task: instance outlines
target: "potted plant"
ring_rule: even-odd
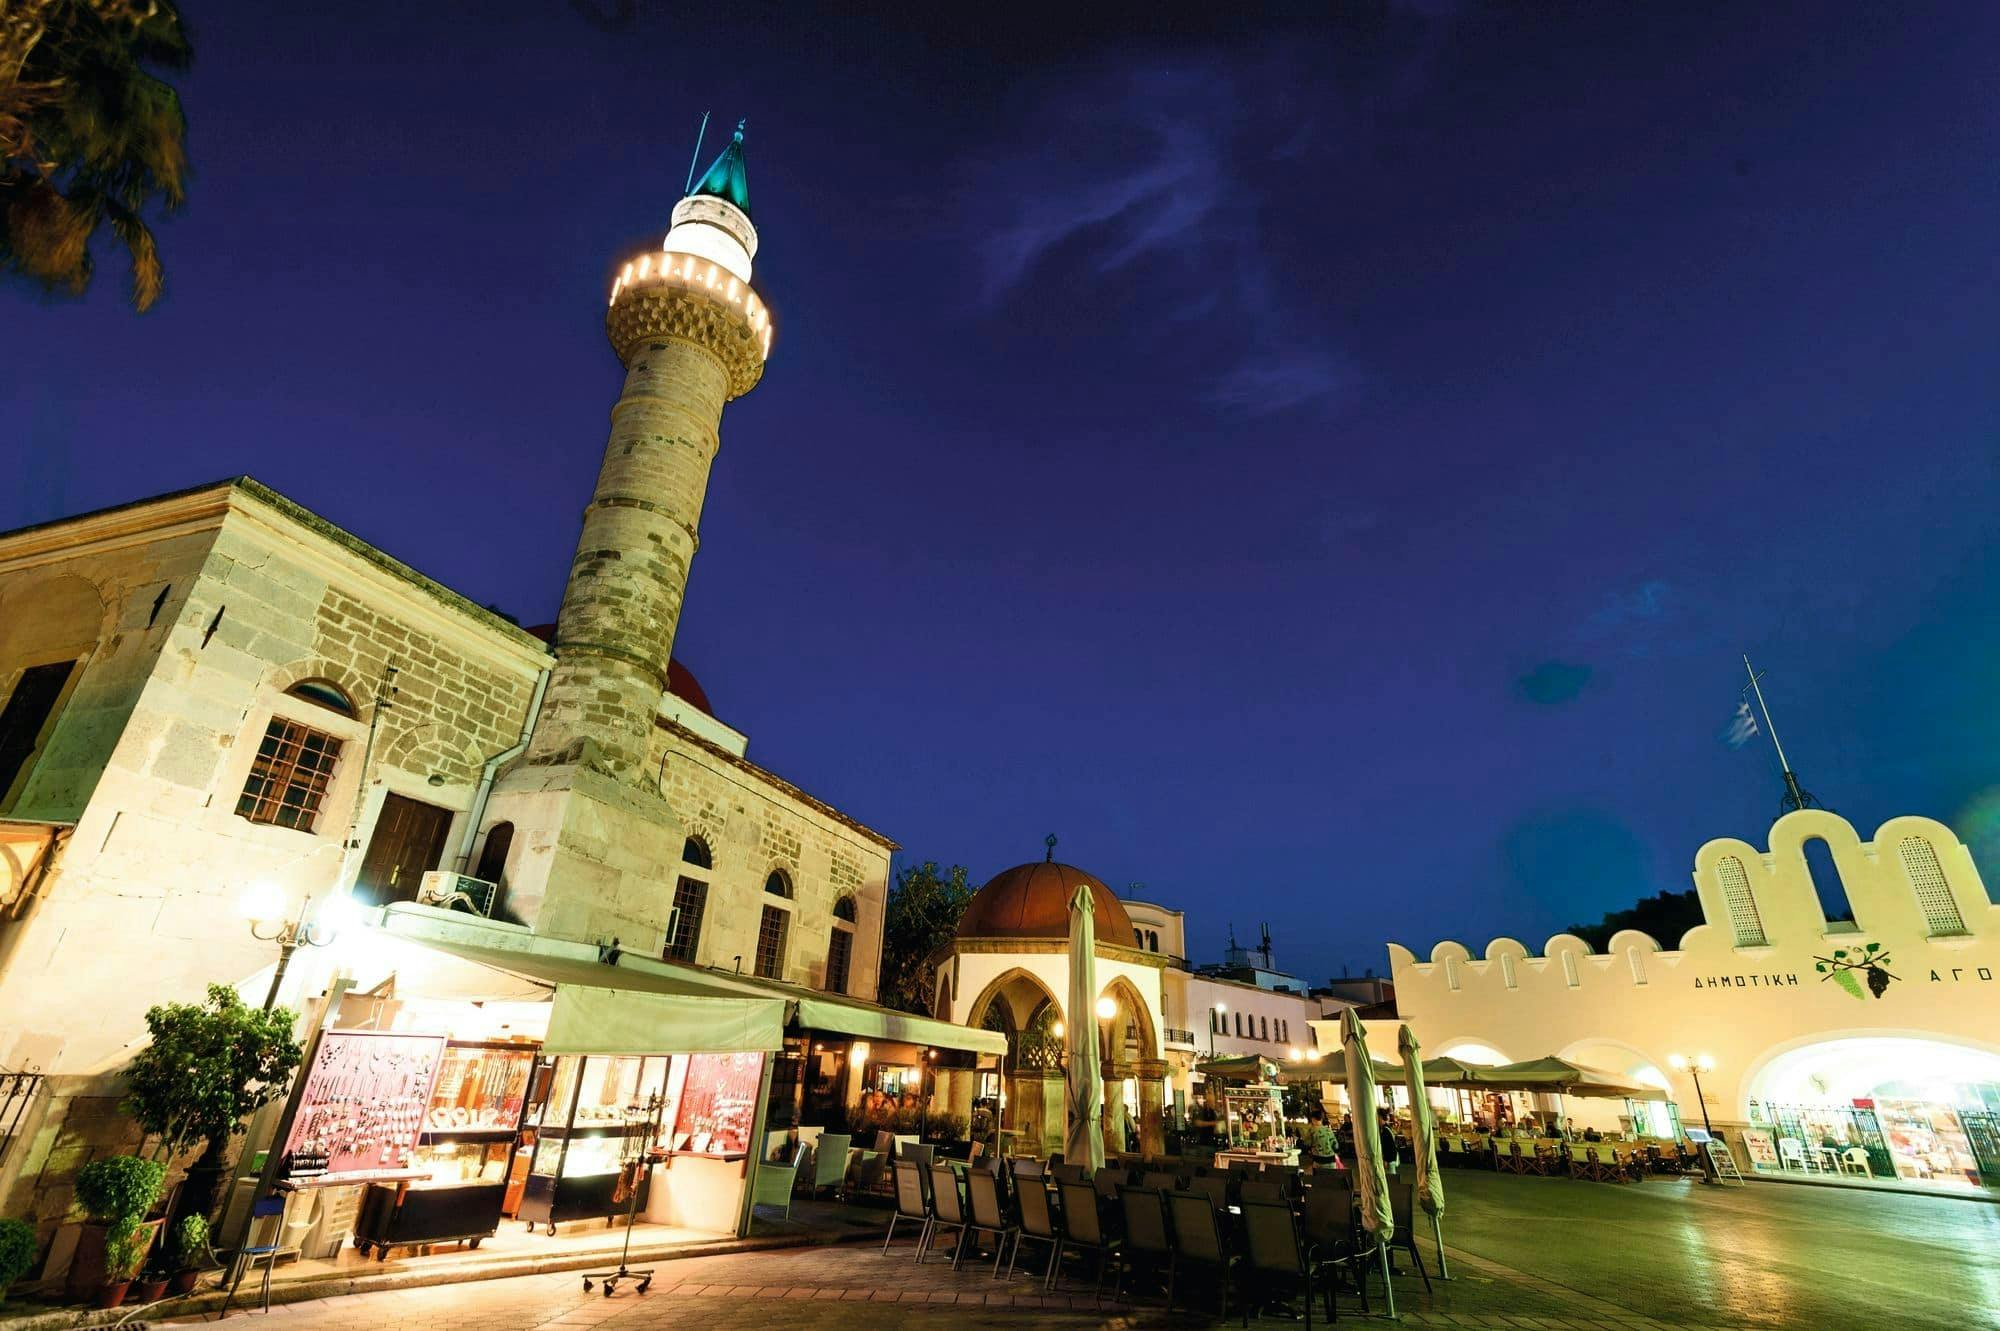
[[[208,1258],[209,1228],[207,1220],[199,1214],[190,1214],[182,1217],[171,1232],[173,1273],[169,1281],[169,1292],[176,1295],[191,1293]]]
[[[122,1280],[128,1283],[139,1269],[159,1222],[147,1223],[146,1215],[160,1198],[165,1172],[162,1164],[132,1156],[114,1156],[92,1161],[76,1174],[75,1195],[86,1216],[68,1276],[68,1291],[74,1298],[98,1294],[102,1286]]]
[[[102,1309],[118,1308],[123,1302],[144,1259],[150,1234],[138,1221],[127,1221],[110,1227],[103,1244],[103,1280],[97,1292],[96,1306]]]
[[[4,1301],[8,1287],[26,1273],[34,1262],[37,1246],[33,1227],[21,1219],[0,1219],[0,1301]]]

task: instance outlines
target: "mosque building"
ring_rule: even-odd
[[[773,349],[773,317],[752,282],[757,247],[740,129],[674,209],[664,243],[618,270],[605,323],[624,376],[556,623],[544,641],[253,480],[237,478],[0,535],[0,1073],[0,1214],[32,1216],[44,1237],[67,1215],[75,1170],[93,1157],[139,1147],[119,1077],[155,1003],[200,1001],[211,981],[298,1010],[322,1054],[368,1035],[437,1043],[427,1067],[486,1058],[508,1099],[468,1110],[469,1083],[399,1159],[431,1155],[430,1183],[460,1171],[551,1225],[609,1201],[617,1156],[599,1168],[545,1123],[525,1180],[501,1153],[455,1157],[439,1143],[467,1121],[489,1133],[548,1114],[598,1115],[652,1099],[647,1132],[676,1152],[646,1203],[663,1221],[741,1230],[750,1208],[745,1159],[763,1122],[792,1122],[819,1082],[815,1054],[844,1061],[998,1050],[1000,1037],[874,1006],[892,839],[750,760],[746,736],[723,721],[673,648],[725,405],[758,385]],[[337,1234],[331,1205],[298,1220]]]

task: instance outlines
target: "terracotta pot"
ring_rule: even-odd
[[[66,1279],[66,1293],[72,1300],[93,1297],[105,1284],[105,1245],[107,1226],[95,1223],[84,1223],[78,1241]],[[141,1222],[138,1257],[141,1262],[150,1250],[164,1224],[162,1218]]]
[[[168,1277],[157,1277],[140,1279],[133,1282],[129,1295],[137,1304],[148,1304],[159,1301],[164,1295],[168,1285]]]
[[[174,1295],[185,1295],[193,1292],[201,1274],[200,1269],[187,1269],[173,1274],[168,1281],[168,1292]]]
[[[96,1300],[96,1307],[100,1309],[113,1309],[122,1305],[132,1281],[106,1281],[99,1289]]]

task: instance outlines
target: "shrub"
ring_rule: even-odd
[[[107,1282],[129,1281],[138,1274],[145,1249],[145,1228],[135,1220],[127,1219],[113,1222],[105,1240],[105,1278]]]
[[[209,1242],[209,1226],[206,1218],[198,1214],[189,1214],[182,1217],[173,1230],[172,1239],[172,1255],[175,1268],[181,1270],[193,1270],[203,1262]]]
[[[78,1172],[75,1184],[75,1197],[91,1221],[112,1226],[115,1230],[132,1226],[118,1223],[125,1220],[135,1224],[145,1216],[161,1195],[165,1172],[164,1164],[131,1156],[114,1156],[93,1161]]]
[[[37,1247],[33,1227],[24,1221],[10,1218],[0,1220],[0,1299],[4,1298],[7,1288],[31,1267],[35,1259]]]

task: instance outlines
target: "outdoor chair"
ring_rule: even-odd
[[[902,1142],[899,1138],[897,1157],[912,1161],[927,1176],[930,1167],[934,1160],[934,1148],[931,1144],[916,1142]]]
[[[1050,1165],[1050,1175],[1059,1182],[1069,1182],[1088,1183],[1090,1178],[1085,1165],[1056,1162]]]
[[[1394,1234],[1391,1240],[1391,1248],[1408,1252],[1423,1280],[1427,1294],[1431,1289],[1431,1283],[1418,1247],[1414,1223],[1415,1204],[1413,1184],[1392,1184],[1389,1189]]]
[[[1129,1186],[1120,1190],[1118,1200],[1124,1223],[1123,1247],[1125,1260],[1120,1268],[1113,1298],[1123,1297],[1127,1276],[1136,1276],[1142,1265],[1155,1275],[1166,1274],[1168,1298],[1171,1303],[1174,1254],[1168,1231],[1164,1199],[1157,1190]]]
[[[968,1223],[957,1173],[946,1164],[934,1163],[930,1169],[931,1189],[931,1226],[918,1256],[919,1263],[937,1240],[940,1230],[951,1229],[956,1236],[951,1263],[956,1269],[964,1246]]]
[[[1283,1202],[1287,1200],[1283,1184],[1277,1181],[1259,1178],[1245,1180],[1238,1188],[1239,1199],[1243,1202]]]
[[[1046,1176],[1046,1166],[1039,1158],[1022,1156],[1013,1158],[1010,1166],[1015,1179],[1033,1178],[1038,1180]]]
[[[1229,1202],[1229,1184],[1226,1176],[1219,1176],[1212,1174],[1197,1175],[1191,1180],[1189,1190],[1201,1193],[1208,1197],[1213,1208],[1219,1213],[1226,1213]]]
[[[1042,1284],[1045,1291],[1052,1285],[1061,1250],[1061,1238],[1048,1190],[1040,1178],[1030,1177],[1016,1187],[1016,1198],[1019,1227],[1007,1264],[1006,1275],[1011,1279],[1023,1242],[1032,1241],[1049,1245],[1049,1259],[1042,1277]]]
[[[1120,1190],[1131,1183],[1129,1172],[1125,1169],[1107,1166],[1097,1171],[1092,1181],[1099,1195],[1109,1201],[1115,1201]]]
[[[857,1153],[852,1167],[850,1196],[857,1193],[863,1195],[880,1193],[888,1176],[889,1157],[879,1151],[863,1150]]]
[[[896,1204],[889,1223],[882,1251],[886,1254],[899,1222],[908,1221],[919,1226],[916,1251],[920,1258],[932,1225],[933,1218],[924,1186],[923,1175],[913,1161],[899,1159],[893,1162]]]
[[[1001,1200],[999,1183],[995,1176],[982,1170],[970,1170],[966,1178],[971,1217],[965,1228],[967,1245],[975,1244],[977,1235],[991,1234],[994,1241],[993,1278],[999,1278],[1002,1259],[1009,1245],[1018,1235],[1018,1227],[1007,1219]]]
[[[779,1159],[764,1158],[754,1168],[752,1204],[782,1207],[784,1219],[788,1218],[806,1149],[803,1143],[780,1147],[782,1153]]]
[[[1071,1251],[1096,1254],[1097,1262],[1093,1295],[1100,1297],[1105,1276],[1110,1263],[1122,1246],[1119,1239],[1106,1233],[1098,1207],[1098,1195],[1092,1184],[1080,1181],[1065,1181],[1058,1185],[1063,1206],[1057,1262],[1058,1267],[1061,1256]],[[1053,1279],[1049,1288],[1056,1287]]]
[[[1501,1172],[1516,1174],[1526,1174],[1527,1170],[1524,1156],[1519,1141],[1510,1141],[1497,1157],[1498,1166]]]
[[[1339,1318],[1329,1271],[1345,1258],[1317,1245],[1309,1246],[1289,1205],[1251,1201],[1243,1207],[1242,1216],[1248,1276],[1253,1277],[1259,1286],[1272,1281],[1297,1285],[1303,1295],[1305,1327],[1311,1331],[1315,1293],[1320,1296],[1328,1321]],[[1255,1301],[1246,1290],[1243,1318],[1246,1326]]]
[[[1873,1167],[1865,1148],[1858,1146],[1849,1146],[1839,1156],[1839,1170],[1843,1176],[1852,1173],[1858,1174],[1865,1178],[1873,1178]]]
[[[1302,1208],[1304,1229],[1310,1243],[1322,1251],[1345,1250],[1353,1247],[1354,1217],[1353,1194],[1350,1181],[1343,1177],[1335,1181],[1324,1175],[1306,1192]]]
[[[279,1260],[300,1255],[299,1246],[284,1244],[286,1199],[284,1194],[274,1193],[258,1199],[252,1204],[249,1240],[234,1254],[231,1264],[235,1270],[217,1320],[225,1317],[246,1272],[260,1266],[263,1270],[261,1289],[261,1307],[266,1316],[270,1311],[270,1289],[273,1270]],[[265,1227],[265,1237],[259,1242],[256,1236],[260,1226]]]
[[[1180,1180],[1175,1174],[1156,1171],[1145,1171],[1141,1176],[1141,1186],[1164,1194],[1179,1190]]]
[[[1169,1272],[1167,1309],[1172,1312],[1176,1289],[1183,1266],[1190,1264],[1213,1275],[1217,1286],[1218,1318],[1227,1321],[1229,1281],[1240,1258],[1225,1247],[1217,1214],[1205,1193],[1175,1190],[1166,1196],[1174,1257]]]
[[[852,1139],[849,1134],[823,1133],[814,1147],[813,1171],[809,1191],[810,1196],[817,1197],[821,1189],[831,1186],[838,1195],[845,1187],[849,1163],[849,1153]]]
[[[1808,1173],[1814,1172],[1814,1166],[1807,1156],[1801,1142],[1792,1138],[1780,1138],[1778,1142],[1782,1170],[1788,1171],[1795,1168]]]

